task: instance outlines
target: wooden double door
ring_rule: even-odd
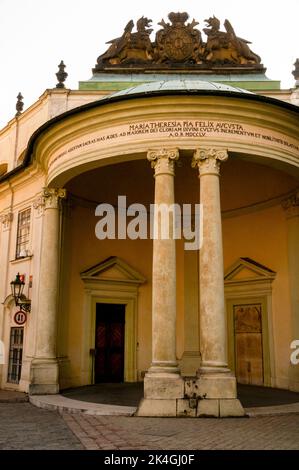
[[[94,364],[94,375],[95,383],[124,382],[124,356],[125,334],[125,305],[119,304],[111,304],[99,303],[96,307],[95,349]]]

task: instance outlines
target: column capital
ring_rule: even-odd
[[[0,222],[1,222],[3,226],[3,230],[9,230],[11,226],[11,223],[13,219],[13,212],[10,211],[5,213],[1,215],[0,216]]]
[[[287,198],[282,201],[281,204],[283,209],[284,209],[286,217],[288,218],[292,217],[299,216],[299,191],[297,191],[291,195]]]
[[[147,154],[147,159],[151,162],[151,166],[155,169],[155,176],[162,174],[167,174],[174,175],[174,170],[175,162],[179,157],[179,148],[163,148],[161,149],[157,149],[149,150]]]
[[[66,190],[61,188],[55,189],[57,188],[52,188],[44,187],[42,191],[42,196],[43,204],[45,209],[51,208],[52,209],[57,209],[59,205],[59,201],[62,199],[66,198]]]
[[[195,150],[193,156],[192,163],[192,167],[198,167],[199,173],[199,177],[204,175],[209,174],[220,175],[220,163],[226,161],[228,158],[228,153],[226,149],[222,149],[206,148],[202,147]]]

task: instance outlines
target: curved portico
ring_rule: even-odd
[[[83,171],[110,164],[144,158],[149,148],[169,146],[191,151],[201,146],[221,147],[226,146],[229,152],[249,159],[287,170],[287,165],[298,169],[297,107],[269,98],[262,97],[230,86],[200,81],[173,81],[160,82],[151,86],[138,86],[77,108],[55,118],[46,125],[47,132],[42,128],[35,134],[25,158],[29,161],[35,144],[35,159],[47,173],[47,184],[60,188],[70,179]]]
[[[290,312],[288,330],[294,340],[298,334],[296,294],[288,295],[288,287],[296,284],[298,271],[296,267],[298,230],[297,197],[299,165],[298,107],[256,95],[237,88],[208,82],[175,80],[138,86],[71,110],[47,122],[31,138],[23,164],[24,168],[34,168],[40,177],[39,191],[34,206],[42,223],[40,272],[31,316],[36,323],[36,341],[30,366],[30,394],[56,393],[60,388],[94,383],[96,361],[94,341],[100,308],[111,305],[124,310],[124,348],[123,381],[144,380],[145,398],[138,411],[139,415],[235,416],[244,414],[236,395],[236,375],[241,377],[236,360],[238,342],[243,341],[236,328],[236,315],[248,310],[252,318],[259,309],[261,331],[256,330],[256,344],[262,339],[263,385],[298,388],[298,375],[294,367],[290,368],[290,383],[280,376],[281,364],[289,363],[286,357],[277,357],[273,336],[282,322],[282,310]],[[110,204],[115,211],[118,225],[123,207],[118,206],[118,196],[126,196],[126,204],[142,204],[149,218],[151,211],[150,204],[202,205],[203,243],[200,250],[184,250],[184,239],[175,239],[172,231],[168,240],[148,238],[126,239],[126,233],[109,240],[95,238],[96,208],[101,203]]]

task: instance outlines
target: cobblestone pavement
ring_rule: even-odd
[[[0,449],[5,450],[15,450],[44,449],[51,450],[84,449],[83,445],[79,441],[70,430],[63,419],[57,412],[40,409],[35,407],[28,403],[0,403]]]
[[[90,416],[82,414],[65,414],[62,415],[66,423],[87,449],[103,449],[107,450],[120,449],[128,450],[132,449],[163,450],[197,450],[254,449],[269,450],[274,449],[299,450],[299,414],[250,418],[203,419],[179,418],[149,418],[102,416]]]
[[[28,403],[0,403],[0,449],[73,449],[134,450],[198,450],[205,449],[209,450],[224,449],[294,449],[299,450],[299,414],[272,416],[252,418],[204,419],[178,418],[143,418],[112,416],[92,416],[80,413],[76,414],[64,413],[61,417],[56,411],[48,411],[35,407]]]

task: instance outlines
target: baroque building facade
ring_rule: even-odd
[[[299,391],[299,367],[290,360],[293,342],[299,339],[299,67],[296,61],[294,89],[282,90],[279,82],[267,78],[260,57],[249,49],[248,42],[238,37],[227,19],[222,32],[218,18],[210,18],[204,31],[197,30],[197,21],[188,22],[187,13],[171,13],[152,42],[151,20],[143,18],[127,24],[121,37],[111,41],[108,50],[99,57],[90,80],[79,83],[78,91],[65,88],[66,73],[61,62],[57,87],[45,91],[36,103],[23,112],[21,95],[18,100],[16,116],[0,131],[0,334],[4,354],[0,370],[1,388],[25,391],[31,394],[54,394],[66,388],[104,382],[144,382],[144,397],[138,409],[140,416],[240,416],[244,412],[237,398],[236,382]],[[140,209],[131,206],[132,213],[125,212],[130,204],[142,204],[148,217],[153,203],[167,206],[188,204],[193,208],[200,203],[202,208],[200,226],[202,241],[200,249],[186,249],[186,238],[176,237],[172,226],[168,238],[147,236],[135,222],[135,239],[119,228],[124,213],[129,223]],[[95,227],[104,213],[97,209],[103,202],[113,208],[116,219],[113,237],[99,239]],[[24,289],[17,303],[10,289],[21,284]]]

